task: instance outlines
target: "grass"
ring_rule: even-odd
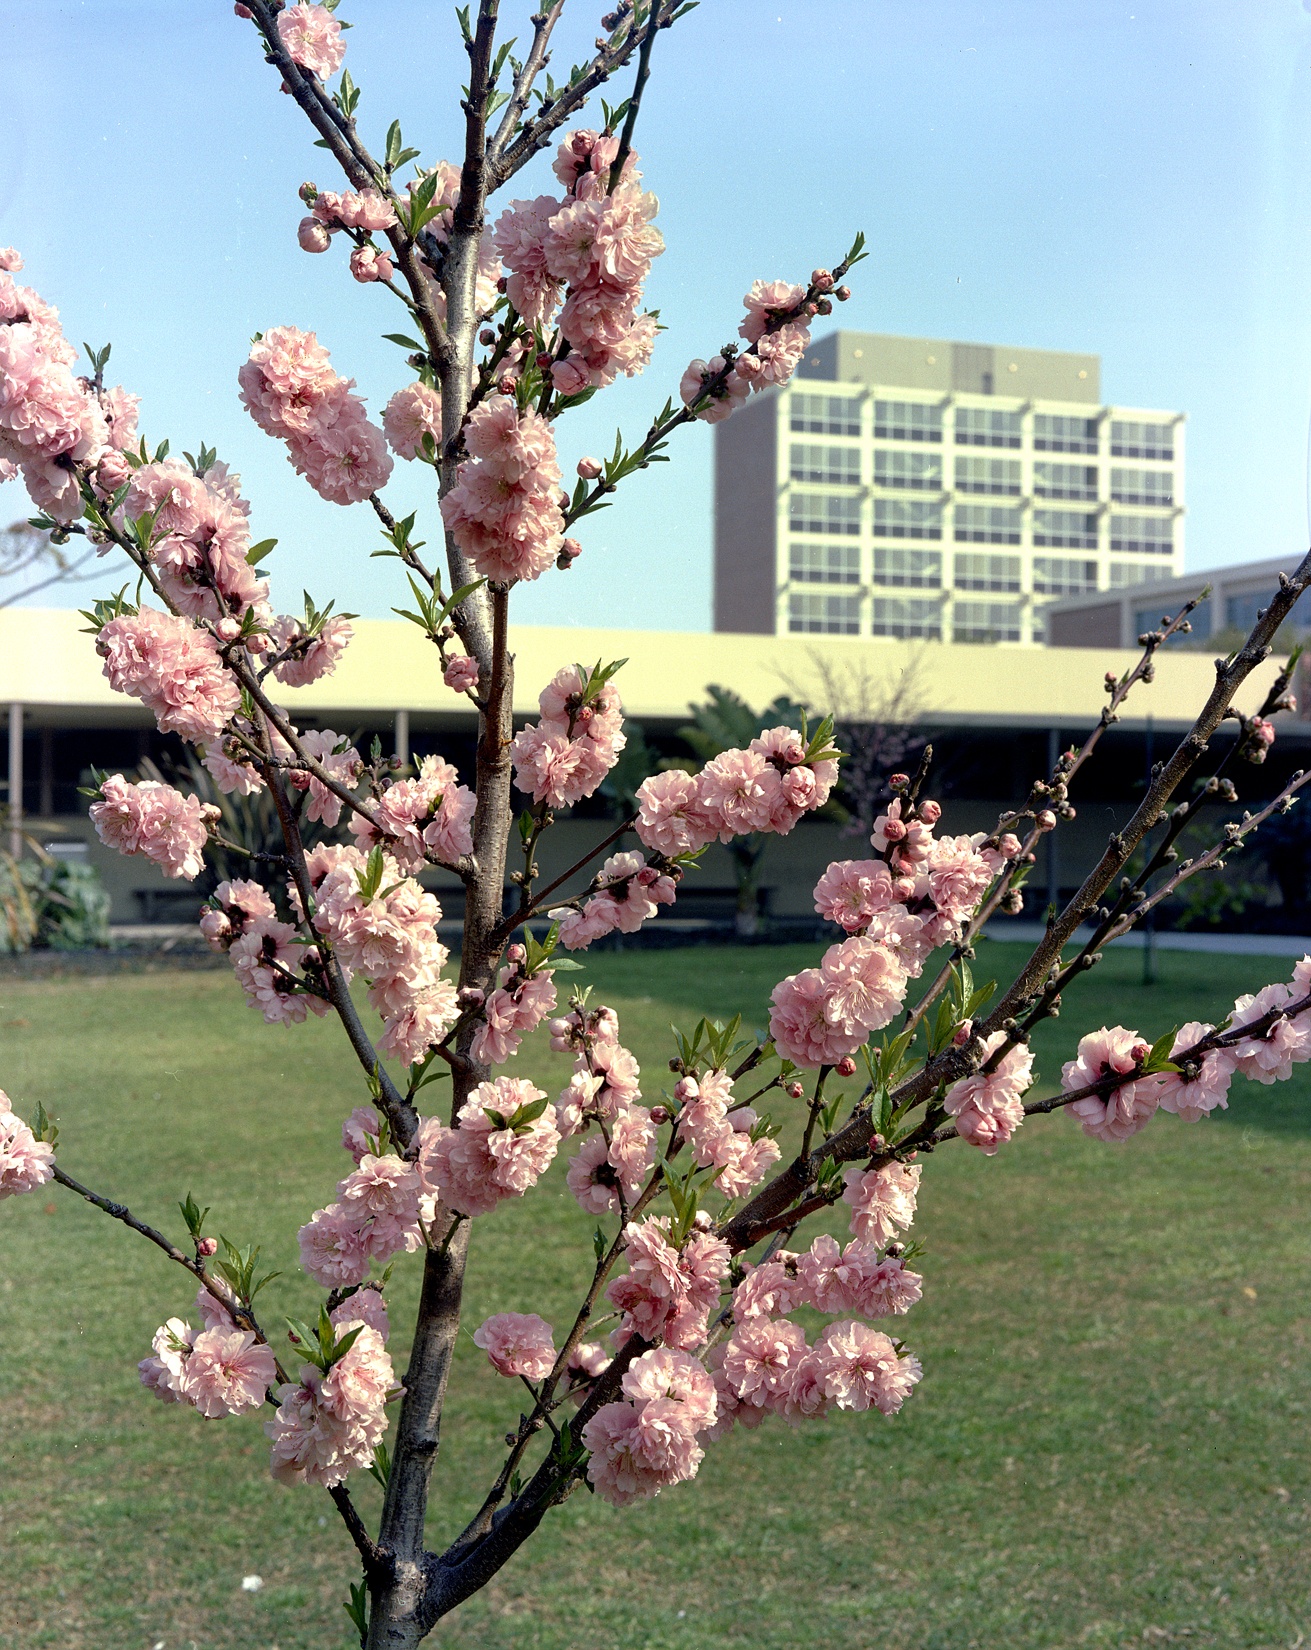
[[[927,1376],[900,1418],[835,1416],[795,1432],[777,1423],[714,1445],[697,1481],[621,1515],[578,1493],[496,1580],[433,1635],[443,1650],[875,1650],[955,1650],[1066,1646],[1296,1646],[1311,1636],[1311,1478],[1307,1450],[1311,1086],[1304,1069],[1275,1091],[1242,1084],[1230,1112],[1194,1128],[1164,1117],[1122,1149],[1087,1142],[1066,1117],[1036,1119],[993,1161],[955,1145],[928,1161],[917,1229],[928,1245],[925,1298],[905,1327]],[[0,1205],[0,1550],[4,1555],[0,1645],[69,1650],[342,1650],[352,1641],[341,1605],[356,1566],[326,1496],[273,1485],[257,1421],[209,1422],[150,1401],[134,1376],[156,1323],[189,1304],[184,1278],[153,1249],[61,1191]],[[266,1318],[303,1311],[312,1297],[295,1266],[294,1232],[344,1171],[336,1129],[362,1088],[332,1025],[267,1030],[222,974],[81,978],[0,986],[0,1080],[25,1112],[39,1099],[60,1118],[65,1167],[173,1231],[176,1199],[190,1189],[234,1239],[259,1241],[286,1273],[264,1296]],[[708,1011],[758,1020],[773,979],[814,959],[809,947],[608,954],[587,967],[657,1090],[669,1050],[667,1023]],[[1163,953],[1158,984],[1142,987],[1138,956],[1112,952],[1037,1040],[1039,1069],[1052,1079],[1078,1028],[1119,1020],[1154,1035],[1289,972],[1280,960]],[[471,1319],[514,1306],[562,1324],[590,1257],[590,1228],[555,1176],[544,1191],[479,1223],[470,1279]],[[430,1532],[436,1542],[457,1529],[493,1472],[500,1438],[519,1403],[464,1337],[454,1375]],[[564,1057],[526,1052],[523,1073],[558,1089]],[[408,1321],[418,1262],[400,1266],[393,1321]],[[1017,947],[983,949],[977,975],[1015,967]],[[357,1494],[372,1517],[378,1494],[367,1480]]]

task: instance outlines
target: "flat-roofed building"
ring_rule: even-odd
[[[1300,557],[1286,557],[1201,571],[1154,585],[1087,594],[1057,603],[1048,614],[1049,642],[1056,647],[1131,648],[1140,634],[1158,627],[1163,616],[1175,617],[1186,602],[1198,598],[1199,604],[1190,617],[1191,634],[1175,640],[1177,645],[1217,647],[1224,650],[1247,634],[1277,591],[1279,574],[1294,572]],[[1304,595],[1293,611],[1288,625],[1299,637],[1311,629],[1311,604]]]
[[[1101,403],[1099,358],[1091,355],[840,331],[814,342],[790,386],[758,395],[716,429],[714,623],[716,631],[1034,644],[1046,640],[1045,609],[1058,598],[1173,578],[1184,569],[1184,414]]]

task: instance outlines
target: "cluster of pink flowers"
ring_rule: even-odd
[[[34,1190],[53,1178],[54,1150],[48,1142],[37,1140],[30,1126],[14,1112],[8,1095],[0,1090],[0,1199]]]
[[[469,1216],[487,1213],[507,1197],[522,1196],[540,1178],[554,1158],[560,1141],[554,1106],[548,1102],[533,1117],[520,1120],[521,1110],[532,1111],[546,1096],[527,1080],[500,1077],[478,1085],[458,1112],[454,1128],[436,1125],[425,1131],[421,1157],[424,1171],[439,1189],[445,1206]]]
[[[646,862],[642,854],[630,851],[608,856],[594,882],[595,891],[578,907],[558,907],[548,914],[559,926],[559,942],[568,950],[582,949],[610,932],[634,933],[664,905],[674,904],[678,882],[667,871]]]
[[[302,249],[313,254],[327,251],[334,233],[344,230],[366,237],[392,227],[397,221],[394,209],[386,199],[372,189],[355,192],[318,191],[308,184],[302,188],[302,197],[312,202],[310,215],[302,219],[298,228],[298,240]],[[395,269],[388,254],[362,239],[355,247],[350,258],[350,270],[355,279],[363,283],[391,279]]]
[[[345,51],[341,25],[327,6],[298,0],[278,15],[276,26],[279,36],[289,55],[298,66],[323,79],[335,74],[341,66]]]
[[[907,1229],[913,1222],[922,1170],[920,1164],[892,1161],[876,1169],[849,1168],[845,1171],[843,1200],[852,1209],[851,1228],[857,1239],[882,1247],[893,1241],[898,1231]]]
[[[666,1345],[683,1351],[701,1345],[707,1337],[709,1314],[719,1306],[722,1283],[729,1270],[730,1254],[727,1244],[710,1230],[711,1222],[704,1212],[681,1250],[669,1243],[670,1223],[665,1216],[650,1216],[640,1223],[629,1222],[624,1229],[625,1251],[629,1271],[609,1284],[606,1295],[623,1314],[620,1337],[636,1334],[649,1341],[663,1340]]]
[[[622,705],[616,689],[610,681],[588,692],[588,674],[582,667],[570,665],[561,669],[539,695],[540,720],[518,732],[510,748],[518,789],[553,808],[568,807],[593,794],[618,759],[628,740],[622,731]]]
[[[710,400],[695,416],[708,423],[722,422],[742,405],[751,391],[786,384],[801,363],[811,338],[806,319],[815,309],[805,304],[807,288],[780,281],[756,281],[743,300],[747,313],[738,330],[751,348],[730,360],[723,355],[691,361],[680,383],[680,396],[685,406],[691,407],[709,393]]]
[[[32,289],[18,285],[11,276],[23,266],[14,249],[6,249],[0,265],[0,483],[20,474],[33,501],[60,523],[72,523],[82,512],[82,499],[75,465],[90,471],[107,459],[119,486],[129,473],[120,451],[132,444],[135,433],[137,398],[118,388],[97,396],[92,382],[71,372],[77,353],[63,336],[57,312]]]
[[[505,1312],[488,1317],[473,1335],[474,1344],[487,1353],[490,1362],[497,1372],[508,1377],[521,1376],[530,1381],[541,1381],[549,1375],[556,1359],[552,1326],[536,1314]]]
[[[343,736],[330,729],[304,731],[299,737],[302,747],[337,783],[352,791],[361,776],[363,764],[358,752]],[[293,790],[308,791],[307,818],[317,820],[330,828],[338,825],[344,804],[340,796],[306,769],[293,767],[286,776]]]
[[[190,742],[202,744],[217,739],[227,721],[241,708],[239,683],[225,667],[215,640],[185,619],[147,607],[134,614],[124,614],[103,625],[95,644],[104,661],[103,671],[113,689],[143,701],[154,713],[161,732],[174,732]]]
[[[663,238],[652,223],[659,206],[654,195],[641,189],[634,155],[628,155],[616,188],[609,190],[609,174],[619,152],[617,137],[579,129],[569,134],[559,149],[553,170],[568,192],[563,201],[548,195],[512,203],[497,222],[494,241],[508,274],[506,288],[511,304],[531,327],[546,332],[563,293],[564,301],[555,325],[566,346],[551,365],[554,387],[564,397],[611,383],[620,372],[632,377],[648,363],[656,334],[656,317],[640,311],[643,287],[655,257],[664,250]]]
[[[829,948],[819,966],[782,980],[773,992],[770,1031],[780,1055],[808,1068],[834,1064],[849,1056],[899,1011],[911,979],[918,977],[931,950],[956,938],[1003,866],[1018,855],[1021,844],[1011,835],[992,847],[982,835],[934,838],[933,829],[942,811],[928,800],[905,817],[898,797],[876,821],[871,841],[881,858],[831,863],[815,887],[815,909],[853,936]]]
[[[725,1071],[716,1069],[698,1076],[683,1076],[674,1087],[674,1097],[678,1102],[678,1138],[689,1146],[699,1166],[716,1170],[715,1185],[729,1200],[741,1196],[758,1184],[781,1155],[777,1142],[766,1133],[752,1139],[759,1118],[752,1109],[733,1100],[731,1079]]]
[[[585,1140],[569,1164],[567,1186],[585,1212],[597,1214],[626,1211],[638,1198],[655,1163],[656,1133],[651,1111],[640,1104],[640,1067],[630,1051],[618,1041],[618,1019],[609,1008],[586,1009],[575,1006],[568,1015],[550,1023],[552,1048],[576,1053],[574,1072],[559,1098],[556,1122],[562,1136],[585,1133],[595,1124],[598,1133]]]
[[[152,1354],[138,1364],[141,1383],[164,1403],[187,1403],[208,1419],[250,1413],[261,1407],[276,1379],[276,1361],[271,1348],[251,1331],[239,1328],[223,1305],[202,1284],[195,1301],[206,1326],[199,1334],[188,1321],[175,1317],[169,1319],[154,1333]]]
[[[275,1390],[279,1405],[276,1415],[264,1427],[272,1442],[271,1473],[280,1483],[331,1486],[341,1483],[351,1470],[368,1468],[387,1431],[386,1404],[399,1391],[386,1345],[386,1316],[365,1304],[377,1296],[373,1290],[359,1290],[330,1314],[339,1338],[358,1328],[358,1335],[346,1353],[331,1365],[327,1373],[310,1364],[301,1365],[298,1383],[285,1383]]]
[[[276,658],[271,671],[277,680],[289,688],[306,686],[334,672],[341,657],[354,635],[353,627],[345,616],[332,616],[310,630],[301,620],[288,616],[278,616],[269,627],[268,637]]]
[[[712,760],[695,776],[676,770],[650,776],[638,789],[637,835],[648,848],[669,857],[697,850],[715,839],[728,843],[734,836],[755,833],[788,834],[804,815],[825,805],[836,781],[839,766],[833,757],[807,760],[805,742],[795,729],[780,726],[763,731],[745,750],[730,749]]]
[[[954,1116],[958,1135],[990,1156],[1009,1141],[1014,1131],[1024,1120],[1023,1096],[1032,1081],[1033,1054],[1026,1043],[1019,1043],[1008,1049],[992,1070],[981,1069],[950,1087],[944,1100],[944,1106],[948,1114]],[[1006,1040],[1006,1032],[998,1030],[982,1042],[982,1065],[986,1067],[989,1059]]]
[[[371,981],[368,1000],[385,1022],[379,1049],[409,1065],[417,1061],[444,1036],[459,1014],[455,984],[441,975],[449,954],[435,934],[441,911],[438,900],[402,871],[395,860],[384,854],[381,882],[375,892],[366,896],[368,856],[356,848],[321,845],[307,856],[307,871],[317,899],[312,926],[329,941],[347,977],[357,974]]]
[[[161,782],[131,783],[118,773],[102,781],[99,800],[90,806],[89,816],[101,841],[126,856],[143,855],[159,865],[167,877],[193,880],[203,869],[203,853],[211,823],[217,821],[220,810]]]
[[[1069,1094],[1107,1079],[1124,1079],[1103,1095],[1086,1095],[1068,1104],[1087,1135],[1109,1142],[1124,1141],[1144,1128],[1159,1107],[1193,1122],[1226,1105],[1228,1092],[1235,1074],[1266,1085],[1291,1077],[1293,1065],[1311,1061],[1311,1008],[1289,1013],[1289,1007],[1311,996],[1311,955],[1296,963],[1291,984],[1277,982],[1256,993],[1237,998],[1226,1031],[1240,1031],[1273,1012],[1280,1016],[1262,1033],[1190,1057],[1190,1051],[1216,1029],[1206,1022],[1191,1022],[1181,1027],[1173,1039],[1170,1056],[1178,1071],[1140,1074],[1151,1047],[1138,1033],[1119,1026],[1100,1029],[1081,1038],[1074,1058],[1062,1067],[1062,1091]]]
[[[455,485],[441,501],[442,519],[460,549],[469,556],[479,574],[502,583],[535,580],[557,560],[563,543],[564,520],[554,434],[549,423],[534,410],[520,411],[512,397],[497,394],[473,409],[465,426],[464,439],[470,457],[460,467]]]
[[[266,890],[253,881],[241,879],[220,883],[200,914],[199,927],[213,950],[227,952],[248,1005],[260,1011],[268,1024],[295,1024],[303,1022],[310,1011],[320,1018],[330,1012],[317,952],[299,943],[296,928],[278,919],[274,903]]]
[[[587,1469],[590,1482],[604,1499],[618,1507],[653,1496],[665,1488],[693,1478],[705,1454],[696,1439],[713,1428],[719,1411],[715,1383],[700,1361],[682,1351],[659,1348],[640,1355],[624,1373],[621,1387],[624,1399],[601,1406],[582,1429],[581,1440],[591,1453]]]
[[[338,377],[327,353],[314,336],[287,325],[271,328],[258,339],[238,374],[243,404],[263,431],[286,442],[292,464],[323,498],[342,505],[362,501],[387,482],[394,466],[382,431],[367,419],[362,400],[353,393],[353,381]]]
[[[389,400],[383,416],[383,426],[388,442],[399,458],[414,460],[423,448],[426,437],[431,437],[436,449],[440,449],[442,441],[442,411],[441,398],[437,389],[419,380],[394,392]]]
[[[506,964],[500,970],[496,988],[487,997],[481,1008],[482,1023],[478,1026],[470,1047],[471,1058],[483,1064],[501,1064],[516,1054],[523,1037],[531,1033],[556,1006],[557,998],[551,969],[540,969],[530,974],[525,967],[526,952],[520,944],[508,947]]]
[[[461,168],[443,159],[430,169],[421,173],[405,187],[411,193],[433,180],[433,191],[430,204],[437,214],[426,227],[426,231],[443,250],[448,246],[455,204],[460,196]],[[480,319],[485,318],[496,304],[502,275],[501,263],[497,257],[493,231],[485,226],[479,240],[474,299],[475,310]],[[444,323],[447,315],[446,296],[435,268],[420,248],[420,267],[428,284],[428,297],[439,319]]]
[[[360,814],[353,814],[348,826],[362,849],[383,846],[404,871],[419,872],[431,858],[451,864],[472,852],[471,824],[476,805],[475,793],[460,783],[454,766],[438,755],[423,757],[416,779],[394,781],[372,804],[377,827]]]
[[[217,622],[228,615],[240,619],[249,608],[267,613],[268,582],[257,578],[246,557],[251,547],[248,504],[239,493],[239,479],[219,462],[200,475],[178,459],[164,459],[128,472],[131,480],[116,519],[120,523],[150,515],[153,521],[150,555],[166,598],[181,614]]]
[[[425,1186],[417,1169],[394,1153],[366,1150],[357,1157],[357,1167],[338,1184],[335,1202],[317,1212],[299,1233],[301,1267],[326,1289],[362,1284],[367,1278],[372,1260],[384,1265],[395,1253],[416,1251],[423,1241],[420,1226],[423,1196],[431,1190]],[[376,1136],[369,1143],[376,1148],[380,1144]],[[367,1123],[360,1119],[356,1127],[367,1128]]]

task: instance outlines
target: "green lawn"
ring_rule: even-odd
[[[901,1650],[1166,1644],[1293,1647],[1311,1640],[1311,1473],[1308,1469],[1311,1092],[1304,1070],[1276,1091],[1242,1084],[1231,1112],[1192,1128],[1164,1116],[1124,1148],[1086,1142],[1067,1118],[1036,1119],[993,1161],[957,1144],[928,1159],[917,1232],[927,1242],[925,1299],[905,1323],[927,1376],[899,1418],[836,1416],[794,1432],[778,1422],[713,1446],[698,1481],[622,1514],[578,1493],[494,1583],[433,1635],[441,1650]],[[184,1277],[149,1246],[59,1189],[0,1204],[0,1645],[76,1650],[342,1650],[351,1642],[341,1602],[357,1568],[326,1496],[272,1484],[258,1421],[205,1422],[142,1393],[134,1370],[157,1323],[190,1305]],[[266,1029],[223,973],[0,982],[0,1083],[26,1112],[40,1099],[60,1119],[65,1167],[178,1233],[175,1199],[191,1189],[230,1237],[256,1240],[286,1273],[261,1299],[265,1319],[303,1311],[312,1295],[295,1268],[295,1227],[327,1199],[348,1162],[336,1142],[340,1119],[364,1092],[332,1024]],[[772,980],[815,959],[812,947],[605,954],[587,965],[656,1090],[667,1080],[667,1022],[709,1011],[759,1022]],[[1119,1020],[1153,1036],[1188,1018],[1219,1016],[1237,993],[1290,973],[1283,960],[1161,955],[1159,983],[1142,988],[1138,957],[1114,952],[1038,1039],[1039,1068],[1050,1081],[1080,1028]],[[555,1174],[546,1189],[477,1223],[469,1327],[495,1309],[537,1310],[560,1327],[590,1260],[590,1230]],[[519,1403],[466,1339],[455,1371],[432,1519],[435,1542],[457,1529],[478,1497]],[[564,1057],[526,1052],[518,1067],[554,1091],[567,1068]],[[419,1263],[398,1266],[393,1318],[406,1324]],[[983,947],[978,976],[1015,967],[1017,947]],[[371,1516],[378,1494],[367,1480],[357,1494]],[[239,1586],[254,1571],[266,1585],[253,1595]]]

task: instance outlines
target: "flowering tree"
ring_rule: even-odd
[[[346,177],[344,192],[304,186],[300,244],[314,254],[347,242],[353,278],[386,287],[404,311],[410,372],[376,425],[312,333],[277,324],[257,339],[238,375],[243,404],[320,496],[375,512],[447,685],[478,713],[474,785],[436,755],[406,774],[328,730],[300,731],[275,694],[329,673],[352,640],[349,619],[310,604],[302,617],[275,613],[237,478],[212,450],[178,458],[138,436],[136,396],[105,384],[106,349],[80,378],[54,309],[15,279],[17,254],[0,255],[0,466],[21,473],[48,529],[126,558],[135,580],[91,614],[106,677],[189,744],[224,794],[268,797],[280,820],[281,845],[246,850],[253,875],[222,881],[200,920],[256,1011],[285,1029],[312,1015],[337,1016],[361,1094],[341,1133],[351,1167],[299,1231],[301,1267],[324,1291],[319,1315],[279,1333],[263,1315],[258,1255],[212,1234],[189,1192],[178,1243],[55,1162],[55,1129],[41,1107],[25,1122],[0,1095],[0,1196],[58,1181],[155,1245],[197,1285],[193,1317],[167,1316],[140,1368],[147,1389],[213,1419],[270,1410],[271,1470],[284,1483],[327,1489],[359,1552],[363,1576],[348,1606],[367,1646],[411,1647],[506,1564],[552,1509],[583,1485],[619,1507],[694,1477],[706,1447],[730,1428],[842,1410],[896,1413],[922,1374],[900,1337],[870,1323],[906,1314],[923,1289],[907,1246],[925,1154],[955,1139],[994,1154],[1030,1114],[1066,1106],[1093,1137],[1120,1143],[1162,1110],[1192,1121],[1221,1105],[1236,1074],[1269,1084],[1311,1056],[1311,957],[1283,984],[1239,1000],[1226,1022],[1145,1035],[1118,1025],[1080,1037],[1054,1099],[1031,1099],[1030,1033],[1102,947],[1292,801],[1300,775],[1266,809],[1216,827],[1213,846],[1181,863],[1175,845],[1185,826],[1234,802],[1233,758],[1263,756],[1289,683],[1278,674],[1255,717],[1232,707],[1311,574],[1309,557],[1218,671],[1190,734],[1153,771],[1142,802],[1008,987],[973,984],[970,945],[995,910],[1015,905],[1040,837],[1069,818],[1080,769],[1187,610],[1147,635],[1136,667],[1108,681],[1101,724],[984,837],[940,836],[924,773],[894,775],[866,857],[829,866],[814,904],[844,936],[773,991],[767,1041],[704,1020],[673,1047],[671,1091],[651,1100],[611,1008],[556,986],[574,951],[655,917],[710,841],[789,831],[827,799],[838,771],[829,728],[773,727],[691,772],[663,771],[641,784],[635,814],[586,860],[543,887],[535,853],[558,812],[598,789],[625,742],[614,666],[566,667],[540,689],[540,719],[514,732],[508,606],[516,585],[571,568],[582,548],[570,531],[693,419],[713,422],[790,376],[862,248],[803,282],[756,282],[736,342],[692,365],[644,437],[561,487],[555,423],[599,388],[644,366],[656,330],[642,288],[662,244],[631,143],[657,37],[688,9],[678,0],[625,3],[604,20],[594,55],[558,84],[545,71],[562,0],[535,13],[524,58],[497,42],[497,0],[461,14],[469,65],[463,162],[422,167],[393,122],[379,159],[364,144],[339,21],[330,6],[248,0],[235,11]],[[572,1321],[558,1330],[531,1312],[496,1313],[473,1334],[507,1388],[507,1454],[475,1517],[443,1553],[426,1549],[425,1522],[470,1241],[502,1201],[527,1196],[568,1141],[567,1187],[597,1222],[596,1259]],[[192,879],[216,850],[239,855],[211,805],[164,782],[103,775],[90,811],[103,841]],[[445,530],[445,567],[431,566],[382,496],[396,459],[431,466]],[[523,1039],[547,1021],[551,1047],[574,1055],[573,1077],[555,1100],[512,1072]],[[457,872],[467,892],[458,974],[437,937],[438,902],[417,879],[428,865]],[[385,1287],[394,1265],[423,1271],[405,1372],[392,1366]],[[556,142],[556,190],[489,213],[489,202],[534,155]],[[569,128],[590,97],[631,64],[632,93],[595,128]],[[798,1143],[786,1158],[756,1104],[769,1093],[793,1109]],[[380,1524],[366,1529],[348,1479],[367,1470],[385,1485]],[[841,1203],[851,1223],[846,1245],[803,1226]],[[1213,774],[1206,754],[1225,717],[1238,717],[1239,739]],[[831,1320],[811,1343],[793,1315],[803,1305]],[[591,866],[630,827],[643,847]]]

